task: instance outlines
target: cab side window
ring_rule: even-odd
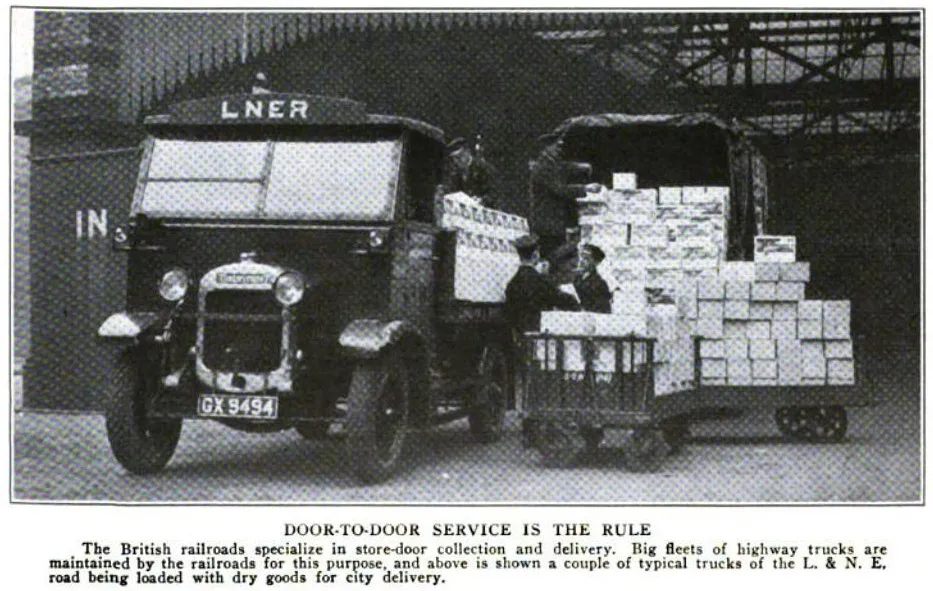
[[[407,180],[408,196],[407,219],[414,221],[433,224],[434,210],[434,200],[436,188],[440,182],[444,156],[444,150],[443,145],[412,133],[408,145],[405,176]]]

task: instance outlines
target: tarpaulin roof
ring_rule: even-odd
[[[705,125],[712,125],[732,134],[740,133],[746,129],[735,124],[731,124],[714,115],[705,113],[671,114],[635,114],[606,113],[577,116],[565,120],[554,129],[554,134],[565,135],[576,130],[598,128],[607,128],[642,125],[660,125],[674,127],[689,127]]]

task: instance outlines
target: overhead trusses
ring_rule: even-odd
[[[892,154],[919,153],[921,50],[921,16],[919,12],[853,13],[726,13],[637,15],[598,27],[539,31],[535,35],[575,53],[587,56],[611,69],[662,88],[677,110],[707,111],[742,124],[770,145],[782,147],[783,157],[812,157],[813,145],[842,147],[860,145]],[[835,138],[836,142],[810,142],[814,136]]]

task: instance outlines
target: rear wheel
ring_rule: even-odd
[[[141,366],[131,352],[126,352],[121,359],[114,377],[114,395],[106,412],[106,432],[111,449],[118,462],[129,472],[142,475],[155,473],[163,469],[173,455],[180,437],[182,423],[181,419],[153,419],[148,416],[148,406],[158,392],[158,376]]]
[[[502,435],[508,398],[510,374],[506,355],[502,345],[494,343],[486,346],[481,356],[478,371],[480,383],[471,402],[469,418],[470,429],[474,438],[483,443],[491,443],[499,440]]]
[[[358,364],[353,373],[347,405],[347,441],[355,473],[360,480],[367,483],[383,481],[393,474],[402,455],[408,432],[409,404],[409,382],[407,370],[398,356],[388,355],[376,360],[367,360]]]
[[[626,466],[633,472],[653,472],[659,468],[668,451],[664,438],[660,429],[641,427],[634,430],[624,449]]]

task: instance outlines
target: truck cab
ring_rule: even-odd
[[[167,114],[148,118],[144,152],[128,224],[116,232],[113,247],[127,255],[126,308],[102,323],[97,335],[114,343],[121,370],[118,388],[107,410],[107,432],[115,458],[131,473],[152,473],[164,467],[172,456],[184,419],[212,419],[248,432],[296,429],[304,438],[323,438],[334,421],[344,424],[353,470],[363,482],[388,478],[399,461],[410,429],[467,415],[479,440],[495,440],[499,436],[509,387],[507,343],[495,312],[451,323],[441,284],[451,239],[435,222],[435,192],[444,168],[444,134],[440,129],[414,119],[366,113],[365,105],[346,99],[306,95],[266,93],[207,98],[174,105]],[[436,411],[442,407],[458,411],[440,417]],[[440,375],[454,367],[461,375]]]

